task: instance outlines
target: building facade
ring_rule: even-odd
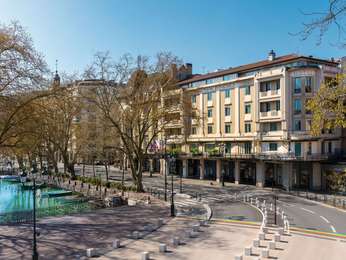
[[[266,60],[202,75],[192,75],[192,65],[188,64],[190,74],[184,74],[186,79],[178,81],[177,88],[163,95],[163,105],[173,104],[177,106],[177,121],[166,130],[165,135],[169,149],[177,151],[177,172],[185,177],[215,180],[219,181],[224,180],[236,183],[251,184],[259,186],[280,186],[287,189],[296,188],[323,190],[328,184],[323,170],[332,162],[339,159],[343,153],[342,130],[338,129],[323,131],[320,137],[310,135],[311,119],[311,112],[306,109],[305,104],[316,93],[323,82],[335,77],[341,70],[340,63],[333,60],[326,60],[292,54],[278,57],[271,51]],[[200,115],[196,118],[183,116],[190,113]],[[184,105],[186,100],[190,101],[190,106]]]

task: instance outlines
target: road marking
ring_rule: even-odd
[[[336,231],[333,225],[330,226],[333,232],[336,233]]]
[[[319,217],[322,218],[326,223],[330,223],[330,221],[324,217],[322,216]]]
[[[301,209],[310,213],[315,214],[315,212],[304,208],[301,208]]]

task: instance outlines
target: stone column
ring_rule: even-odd
[[[222,166],[221,159],[217,159],[216,162],[216,181],[219,182],[220,182],[222,177],[221,174],[221,170]]]
[[[205,171],[205,164],[204,159],[200,159],[200,179],[204,179]]]
[[[239,184],[240,180],[240,163],[237,159],[234,164],[235,168],[234,170],[235,178],[235,184]]]
[[[260,161],[257,161],[256,164],[256,186],[259,187],[263,187],[264,185],[264,162]]]
[[[183,177],[186,178],[188,177],[188,161],[187,159],[183,159],[182,161],[183,169]]]
[[[312,165],[312,186],[313,190],[321,190],[321,164],[318,162],[314,162]]]
[[[285,162],[282,166],[282,183],[285,188],[285,189],[289,191],[292,187],[292,163],[290,162]]]
[[[154,159],[149,159],[149,172],[151,176],[154,172]]]

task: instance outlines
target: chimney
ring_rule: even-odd
[[[190,63],[186,63],[185,62],[186,72],[190,77],[192,74],[192,64]]]
[[[276,56],[276,53],[272,50],[271,50],[268,55],[268,61],[271,61],[275,60]]]

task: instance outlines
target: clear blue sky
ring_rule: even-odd
[[[5,24],[11,20],[19,20],[32,36],[37,49],[44,54],[50,67],[54,69],[55,59],[59,59],[59,66],[61,70],[70,71],[82,71],[91,60],[94,52],[109,50],[115,59],[125,53],[149,55],[153,55],[159,51],[171,51],[185,61],[193,63],[194,72],[200,73],[256,61],[266,58],[268,51],[273,48],[279,56],[293,52],[307,55],[312,55],[325,58],[345,56],[345,51],[331,45],[338,38],[335,30],[330,31],[324,39],[322,45],[316,47],[316,36],[304,42],[288,33],[300,31],[302,22],[308,19],[298,11],[317,11],[324,10],[329,0],[208,0],[72,0],[37,0],[33,1],[23,0],[0,0],[0,21]]]

